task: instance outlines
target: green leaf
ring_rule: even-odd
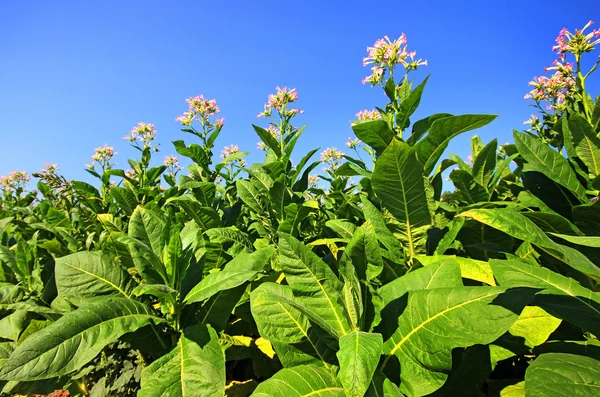
[[[480,152],[474,160],[472,174],[475,181],[487,191],[489,187],[496,166],[497,144],[497,139],[494,139],[486,145]]]
[[[505,387],[500,393],[500,397],[525,397],[525,393],[524,382],[519,382],[519,383]]]
[[[496,285],[491,267],[487,261],[482,261],[464,257],[460,257],[453,255],[439,255],[435,256],[420,256],[416,259],[425,266],[428,267],[435,263],[444,262],[455,263],[459,265],[461,277],[464,278],[481,282],[492,286]]]
[[[439,242],[435,250],[435,254],[442,255],[452,245],[465,222],[465,218],[457,217],[452,220],[447,226],[448,230]]]
[[[294,301],[292,289],[288,286],[272,283],[263,283],[251,293],[251,310],[261,336],[272,342],[282,364],[286,367],[307,364],[321,365],[329,369],[335,364],[335,352],[328,344],[328,335],[321,329],[310,323],[307,317],[290,302]]]
[[[198,225],[204,232],[212,228],[221,226],[221,221],[218,214],[212,208],[204,206],[198,201],[189,195],[187,195],[168,200],[169,203],[174,203],[182,208]]]
[[[379,156],[383,152],[394,138],[395,134],[390,129],[386,121],[382,120],[370,120],[368,121],[357,121],[352,127],[353,131],[358,138],[365,143],[373,148]]]
[[[218,334],[210,325],[199,324],[184,329],[176,347],[170,352],[155,361],[143,371],[141,388],[137,395],[141,397],[223,397],[225,390],[226,377],[225,368],[225,357],[220,345]]]
[[[513,335],[524,339],[526,345],[532,348],[545,342],[552,333],[557,329],[561,322],[561,320],[551,315],[542,308],[535,306],[526,306],[521,313],[519,317],[514,324],[510,327],[509,332]]]
[[[400,223],[400,227],[403,232],[403,240],[406,244],[412,258],[423,246],[426,239],[426,232],[431,224],[431,219],[427,201],[423,179],[423,170],[416,159],[415,151],[405,143],[394,140],[376,162],[372,180],[373,189],[384,205]]]
[[[124,334],[134,331],[149,324],[163,322],[161,318],[155,316],[148,307],[140,303],[124,298],[102,298],[94,301],[72,312],[66,314],[56,322],[30,336],[17,347],[0,371],[0,379],[7,380],[36,380],[47,379],[68,374],[79,369],[90,361],[108,344],[115,341]]]
[[[166,223],[164,219],[155,212],[138,206],[134,211],[130,218],[128,232],[129,236],[138,240],[150,248],[159,259],[162,256],[163,248],[168,242],[168,235],[169,231],[166,227]]]
[[[205,152],[203,148],[197,144],[193,144],[189,146],[186,146],[183,140],[177,140],[172,142],[178,154],[189,158],[193,160],[197,165],[203,166],[208,164],[208,159]]]
[[[402,245],[399,241],[387,227],[385,219],[380,211],[369,200],[366,196],[361,196],[361,202],[363,206],[363,211],[366,221],[368,221],[372,224],[378,239],[390,252],[393,260],[397,263],[404,263],[404,253]]]
[[[339,341],[340,349],[337,354],[340,365],[338,377],[343,386],[347,396],[354,397],[362,397],[368,389],[378,364],[381,355],[383,344],[383,340],[381,334],[376,334],[359,331],[354,331],[341,337]]]
[[[237,179],[236,184],[237,192],[241,200],[252,210],[256,212],[260,213],[262,209],[260,194],[256,187],[250,182],[245,180]]]
[[[68,299],[75,304],[79,305],[89,299],[100,296],[111,295],[129,298],[133,287],[131,276],[115,262],[111,262],[108,257],[104,257],[98,252],[89,252],[85,251],[72,254],[56,259],[55,272],[56,288],[61,296]]]
[[[246,282],[255,276],[259,272],[252,270],[230,271],[225,270],[212,273],[207,276],[188,293],[184,300],[187,304],[203,301],[211,297],[221,291],[234,288]]]
[[[472,175],[464,170],[460,169],[451,171],[449,177],[457,190],[456,193],[462,200],[468,204],[473,204],[490,201],[490,194],[486,189],[486,188],[477,183]]]
[[[588,172],[594,177],[600,175],[600,139],[592,127],[585,118],[577,114],[573,114],[568,120],[569,129],[572,135],[574,147],[578,157],[579,157],[588,169]]]
[[[576,355],[560,353],[549,353],[541,355],[529,365],[525,375],[525,395],[528,397],[562,397],[566,396],[573,397],[598,395],[600,388],[600,361],[588,357]]]
[[[164,265],[155,254],[150,247],[138,240],[128,235],[118,235],[117,240],[121,243],[126,244],[129,249],[132,260],[137,271],[146,282],[150,284],[168,284],[168,277]]]
[[[292,288],[297,301],[310,313],[310,317],[318,319],[319,325],[337,337],[347,334],[351,329],[349,321],[344,309],[344,302],[340,292],[343,286],[329,267],[321,259],[302,243],[290,235],[280,233],[279,246],[280,262],[288,283]]]
[[[522,133],[515,131],[514,134],[515,143],[521,156],[527,161],[524,171],[537,171],[574,193],[581,202],[587,202],[587,198],[585,189],[578,180],[575,171],[571,168],[567,159],[538,139]]]
[[[583,246],[596,248],[600,248],[600,237],[596,236],[576,236],[557,233],[548,233],[566,241],[574,244]]]
[[[550,255],[588,276],[593,278],[600,279],[600,269],[586,257],[578,251],[566,246],[558,244],[553,241],[538,227],[530,220],[520,213],[509,209],[501,208],[494,209],[477,209],[464,212],[458,215],[468,217],[501,231],[515,238],[529,242],[538,247]]]
[[[255,131],[259,137],[270,149],[274,151],[278,158],[282,156],[280,144],[277,140],[271,133],[260,127],[255,125],[252,125]]]
[[[574,324],[596,335],[600,335],[600,296],[580,285],[572,279],[538,266],[533,266],[517,260],[500,261],[491,259],[490,264],[500,285],[508,287],[524,286],[543,289],[535,298],[536,304],[554,316]]]
[[[338,234],[342,238],[348,239],[352,238],[353,235],[357,227],[354,223],[341,219],[333,219],[328,221],[324,224]]]
[[[292,368],[286,368],[279,371],[272,377],[259,385],[252,395],[252,397],[288,397],[292,396],[297,397],[345,397],[344,390],[338,381],[332,373],[324,369],[317,367],[303,365]]]
[[[427,76],[415,89],[411,91],[409,95],[400,103],[399,111],[396,117],[397,126],[403,130],[404,130],[408,122],[410,116],[415,112],[418,107],[420,103],[423,91],[428,80],[429,76]]]
[[[424,174],[429,175],[432,171],[451,139],[462,133],[484,126],[494,120],[498,116],[492,115],[486,115],[466,114],[468,115],[452,116],[437,119],[432,125],[428,135],[414,146],[418,160],[423,166]]]
[[[352,261],[357,273],[359,280],[373,280],[383,271],[383,261],[376,233],[370,221],[366,221],[361,227],[357,228],[352,238],[346,247],[345,252]]]
[[[455,288],[440,288],[410,292],[406,308],[398,320],[398,328],[394,335],[384,343],[384,352],[389,355],[383,363],[384,368],[393,354],[398,358],[402,369],[400,375],[401,381],[400,390],[409,396],[420,396],[434,392],[444,384],[452,367],[452,349],[459,347],[466,347],[478,344],[489,344],[505,333],[518,317],[521,310],[531,299],[533,294],[532,290],[522,289],[507,290],[500,287],[457,287]]]
[[[406,141],[409,145],[414,146],[420,138],[428,132],[435,121],[439,119],[449,117],[454,115],[447,113],[436,113],[424,119],[419,120],[413,124],[411,136],[406,139]]]
[[[138,203],[133,193],[128,190],[124,188],[114,186],[110,190],[110,196],[113,197],[122,210],[124,211],[126,215],[131,216]]]

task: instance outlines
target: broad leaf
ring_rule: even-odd
[[[424,172],[427,176],[432,172],[436,164],[447,147],[451,139],[460,134],[486,125],[495,119],[495,115],[468,115],[453,116],[437,119],[432,125],[428,135],[414,146],[418,160],[423,166]]]
[[[343,386],[347,396],[354,397],[362,397],[368,389],[382,353],[383,341],[381,334],[376,334],[357,331],[355,331],[341,337],[339,341],[340,349],[337,354],[340,365],[338,377]]]
[[[506,332],[518,317],[521,310],[532,299],[532,291],[523,289],[506,290],[500,287],[459,287],[414,291],[409,294],[407,306],[398,321],[398,331],[384,343],[384,352],[389,355],[383,363],[384,368],[393,354],[400,360],[401,380],[400,390],[409,396],[421,396],[435,391],[444,384],[452,367],[452,349],[490,343]]]
[[[567,159],[554,150],[548,145],[538,139],[522,133],[515,131],[514,134],[515,143],[521,156],[528,161],[524,171],[530,170],[540,172],[552,180],[568,189],[572,192],[583,202],[587,201],[586,193],[585,189],[578,180],[575,171],[571,168]]]
[[[582,160],[592,177],[600,176],[600,139],[592,127],[585,118],[577,114],[573,114],[568,120],[569,130],[571,133],[573,140],[572,142],[578,157]]]
[[[311,366],[296,366],[298,367],[282,369],[269,379],[261,383],[253,393],[251,397],[288,397],[292,396],[297,397],[345,397],[344,390],[339,382],[332,373],[324,369]]]
[[[355,123],[352,128],[357,138],[364,142],[373,148],[379,156],[383,152],[394,138],[394,132],[390,130],[387,123],[383,120],[370,120],[368,121],[360,121]]]
[[[56,259],[55,272],[56,286],[59,294],[76,304],[85,303],[85,300],[99,296],[112,295],[129,298],[133,285],[131,277],[117,263],[109,261],[109,257],[104,257],[98,252],[91,252],[85,251],[72,254]]]
[[[541,355],[531,363],[526,372],[525,377],[525,395],[528,397],[562,397],[566,396],[573,397],[584,397],[598,395],[600,388],[600,361],[588,357],[576,355],[560,353],[549,353]]]
[[[487,190],[489,190],[489,186],[496,166],[497,139],[494,139],[484,147],[473,161],[473,169],[472,174],[475,182]]]
[[[344,310],[344,304],[340,292],[343,286],[329,267],[321,259],[302,243],[290,235],[280,233],[279,244],[280,261],[288,283],[291,287],[298,302],[313,316],[319,320],[319,325],[337,337],[344,335],[350,331],[350,326],[348,318]]]
[[[198,325],[184,329],[177,345],[173,350],[155,361],[142,372],[142,386],[137,395],[141,397],[220,397],[224,395],[226,377],[225,370],[225,357],[220,345],[218,335],[210,325],[198,324]]]
[[[550,255],[590,277],[600,280],[600,269],[586,257],[579,252],[569,247],[558,244],[553,241],[538,227],[530,220],[520,213],[509,209],[499,208],[494,209],[477,209],[464,212],[458,215],[468,217],[476,220],[491,227],[495,228],[515,238],[529,242],[538,247]]]
[[[372,183],[373,189],[384,205],[398,221],[403,232],[403,240],[412,258],[424,247],[427,229],[431,226],[431,218],[428,206],[423,179],[423,170],[416,158],[415,151],[407,144],[394,139],[377,161],[373,172]]]
[[[263,283],[251,293],[251,310],[261,336],[272,342],[282,364],[287,367],[305,364],[321,365],[329,369],[335,364],[335,352],[327,343],[330,337],[322,330],[311,324],[306,316],[293,305],[287,303],[295,300],[290,287],[273,283]]]
[[[123,335],[150,324],[164,321],[158,317],[145,305],[125,298],[103,298],[95,300],[73,312],[68,313],[54,323],[34,334],[21,343],[0,370],[0,379],[7,380],[40,380],[64,375],[77,370],[90,361],[108,344],[115,341]]]
[[[188,293],[184,300],[187,304],[203,301],[211,297],[221,291],[234,288],[246,282],[255,276],[258,272],[254,270],[248,270],[232,271],[224,270],[212,273],[208,275]]]
[[[596,335],[600,335],[600,296],[578,284],[575,280],[561,275],[544,268],[534,266],[515,260],[504,261],[492,260],[490,264],[500,285],[508,287],[524,286],[542,289],[533,301],[539,306],[554,316],[574,324]]]

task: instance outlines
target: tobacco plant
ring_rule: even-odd
[[[587,92],[586,80],[599,64],[583,72],[581,58],[600,44],[600,29],[585,33],[590,24],[574,32],[560,31],[553,77],[533,79],[534,90],[528,95],[542,115],[531,117],[529,131],[514,131],[514,145],[472,137],[470,158],[442,157],[452,138],[492,123],[496,115],[439,113],[413,121],[429,78],[417,81],[414,73],[428,64],[408,49],[406,37],[378,39],[362,62],[372,70],[362,83],[383,89],[388,101],[384,105],[357,113],[347,145],[351,155],[330,147],[314,160],[318,147],[301,156],[293,151],[306,130],[298,126],[297,90],[278,87],[258,116],[268,125],[253,125],[265,161],[248,166],[238,145],[226,145],[217,161],[213,150],[225,124],[216,101],[202,96],[187,98],[188,110],[176,119],[197,143],[174,140],[174,150],[189,163],[185,176],[176,156],[166,156],[161,165],[155,165],[157,131],[152,123],[138,123],[125,138],[140,152],[140,159],[128,160],[130,170],[116,169],[114,147],[97,147],[87,171],[99,180],[98,186],[66,179],[53,164],[37,173],[37,191],[27,191],[28,174],[16,172],[0,180],[0,316],[0,379],[4,393],[34,394],[64,389],[77,396],[458,396],[593,396],[600,386],[600,267],[600,102]]]

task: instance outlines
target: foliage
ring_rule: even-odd
[[[266,158],[261,163],[248,165],[237,144],[225,147],[217,163],[212,150],[225,124],[216,101],[199,96],[187,99],[189,109],[177,119],[198,143],[172,142],[177,153],[189,162],[185,176],[177,157],[167,156],[162,165],[151,166],[157,132],[151,123],[138,123],[125,138],[140,152],[140,159],[128,160],[131,170],[116,169],[114,147],[97,147],[87,171],[99,180],[98,186],[66,179],[53,164],[36,174],[38,191],[27,192],[28,174],[16,172],[1,179],[0,218],[0,379],[4,393],[45,393],[64,388],[75,396],[289,396],[428,396],[594,395],[598,387],[600,360],[600,202],[600,103],[586,92],[585,80],[598,64],[584,75],[579,64],[583,54],[593,50],[600,32],[584,33],[588,26],[574,34],[562,30],[555,48],[559,54],[552,83],[538,77],[531,95],[543,116],[527,132],[514,131],[514,144],[483,143],[478,136],[472,138],[470,159],[443,154],[453,138],[491,123],[496,115],[438,113],[412,122],[428,80],[415,84],[411,73],[428,64],[407,48],[406,37],[377,40],[363,62],[372,68],[364,83],[383,88],[389,102],[377,109],[360,111],[351,126],[356,137],[346,143],[353,156],[328,147],[316,161],[317,148],[297,158],[294,149],[305,129],[294,125],[301,110],[291,106],[299,99],[296,90],[278,87],[259,115],[269,126],[252,125]],[[446,174],[456,189],[444,193]],[[576,68],[565,63],[566,55],[575,56]]]

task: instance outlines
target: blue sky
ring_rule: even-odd
[[[298,158],[311,148],[335,146],[344,150],[347,138],[352,135],[349,123],[357,111],[386,103],[381,90],[360,84],[368,72],[361,64],[367,47],[386,34],[394,39],[404,32],[408,36],[408,47],[430,63],[413,75],[419,81],[432,74],[414,121],[436,112],[500,114],[499,119],[477,132],[485,142],[497,137],[500,143],[511,140],[512,128],[520,129],[532,110],[522,98],[528,90],[527,82],[553,61],[552,44],[562,26],[575,30],[591,19],[600,22],[600,8],[595,1],[476,1],[378,2],[369,1],[221,2],[183,1],[67,1],[53,2],[31,1],[0,2],[0,176],[15,170],[37,171],[45,162],[58,164],[66,178],[91,181],[84,168],[96,146],[115,145],[117,166],[127,169],[126,158],[137,154],[122,138],[139,120],[156,124],[161,151],[156,160],[175,153],[170,141],[181,139],[194,143],[192,135],[182,133],[174,118],[186,110],[185,98],[201,94],[217,100],[226,124],[216,146],[238,143],[242,150],[254,152],[250,160],[260,159],[255,147],[258,139],[251,127],[269,94],[279,85],[298,88],[298,106],[306,111],[297,121],[308,126],[295,152]],[[449,151],[467,157],[469,133],[452,143]],[[589,84],[593,93],[600,92],[600,77],[597,73]]]

